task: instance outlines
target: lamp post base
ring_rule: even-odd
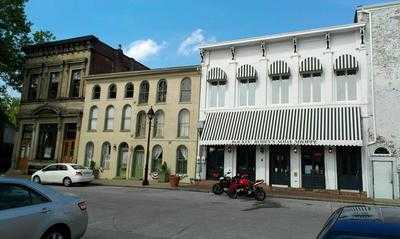
[[[146,179],[142,181],[142,186],[148,186],[149,185],[149,181]]]

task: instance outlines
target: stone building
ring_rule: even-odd
[[[197,134],[196,125],[198,117],[200,70],[198,66],[163,68],[151,70],[94,75],[90,75],[84,78],[86,82],[86,94],[80,140],[78,163],[89,166],[91,161],[95,161],[95,166],[101,169],[101,178],[132,178],[139,179],[143,178],[147,144],[147,138],[149,127],[149,121],[146,114],[151,106],[155,113],[152,123],[149,150],[150,155],[149,165],[150,173],[156,171],[162,162],[166,162],[171,172],[181,175],[186,181],[194,177],[196,167],[195,162],[197,146]]]
[[[85,83],[82,79],[84,75],[114,72],[144,70],[148,68],[135,60],[124,55],[121,49],[115,49],[104,43],[94,36],[86,36],[28,46],[23,49],[26,55],[25,73],[21,98],[21,107],[18,116],[19,125],[17,132],[13,156],[16,168],[26,171],[30,167],[39,167],[50,162],[75,162],[79,146],[80,130],[85,88]]]

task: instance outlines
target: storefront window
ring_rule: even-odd
[[[207,147],[207,156],[206,161],[207,159],[206,168],[206,179],[211,180],[215,180],[219,179],[219,177],[223,176],[224,170],[224,146],[211,146]]]
[[[19,157],[23,159],[27,159],[29,157],[31,150],[31,145],[33,133],[33,125],[24,125],[23,128],[21,143]]]
[[[57,140],[58,126],[57,124],[41,124],[39,128],[39,135],[38,148],[36,158],[39,160],[54,160],[56,143]]]
[[[302,170],[302,185],[304,188],[321,189],[325,189],[325,177],[324,154],[324,148],[317,146],[306,146],[301,148]]]

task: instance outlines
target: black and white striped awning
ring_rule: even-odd
[[[221,68],[217,67],[212,67],[207,73],[207,78],[206,76],[207,81],[212,82],[226,82],[227,80],[227,75]]]
[[[237,79],[240,80],[256,80],[257,78],[257,72],[254,67],[248,64],[247,64],[240,66],[237,71]]]
[[[276,60],[278,61],[274,61],[270,66],[269,71],[269,75],[270,77],[274,76],[289,75],[290,75],[290,69],[288,65],[285,61],[281,60]]]
[[[358,62],[354,56],[347,54],[345,54],[340,56],[335,60],[334,69],[335,71],[342,70],[358,70],[359,66]]]
[[[322,72],[322,66],[319,59],[315,57],[309,57],[301,61],[299,71],[301,73],[309,73]]]
[[[302,107],[293,108],[234,111],[227,111],[211,112],[207,113],[203,131],[202,132],[200,144],[205,145],[275,145],[279,144],[294,145],[321,145],[344,146],[362,146],[361,116],[360,107],[356,106],[349,106],[325,107],[301,108]]]

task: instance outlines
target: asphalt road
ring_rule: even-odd
[[[214,238],[230,238],[311,239],[315,237],[331,212],[343,204],[325,202],[270,198],[261,203],[248,199],[231,199],[226,196],[217,196],[210,193],[151,189],[91,186],[65,188],[60,186],[55,186],[57,190],[73,193],[88,201],[89,219],[89,226],[84,238],[91,238],[95,239],[108,238],[116,239],[121,238],[159,239],[164,238],[203,238],[207,239]]]

